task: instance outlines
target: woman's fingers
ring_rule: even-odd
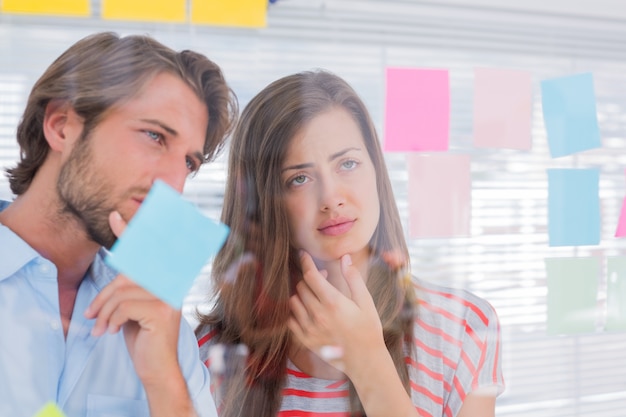
[[[303,303],[299,295],[293,295],[289,300],[290,307],[293,317],[299,325],[301,327],[305,327],[309,326],[311,321],[309,312]]]
[[[300,251],[300,259],[304,283],[307,285],[310,290],[322,304],[327,304],[331,303],[336,299],[338,295],[341,295],[337,289],[327,281],[327,271],[323,270],[322,271],[318,270],[311,256],[306,251]]]
[[[347,254],[341,257],[341,270],[351,292],[351,299],[361,308],[367,307],[368,308],[375,308],[371,295],[360,273],[356,267],[352,265],[351,256]]]

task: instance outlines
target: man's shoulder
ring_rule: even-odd
[[[2,200],[0,198],[0,211],[1,211],[8,207],[11,203],[10,201]]]
[[[6,226],[0,224],[0,280],[3,280],[11,276],[34,259],[40,256],[28,243]],[[8,201],[0,200],[0,211],[5,209],[12,203]]]

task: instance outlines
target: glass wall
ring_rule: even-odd
[[[99,17],[99,2],[93,2],[94,15],[86,19],[0,14],[0,166],[7,167],[18,159],[14,132],[32,84],[52,60],[76,40],[94,31],[111,30],[121,34],[147,33],[175,49],[197,49],[221,65],[242,106],[266,84],[284,75],[313,68],[326,68],[349,81],[368,105],[381,137],[384,127],[386,67],[403,67],[448,69],[450,79],[450,153],[471,156],[471,234],[466,237],[409,240],[413,274],[425,280],[465,288],[488,300],[499,314],[503,339],[503,366],[507,389],[497,400],[497,416],[576,417],[623,416],[626,405],[626,332],[604,330],[607,293],[607,259],[626,254],[624,241],[614,237],[625,189],[624,172],[626,163],[626,21],[616,13],[616,17],[567,13],[516,11],[493,6],[464,6],[440,2],[279,0],[268,5],[267,27],[258,29],[175,24],[106,21]],[[528,71],[532,78],[532,149],[527,151],[479,148],[473,145],[474,70],[487,67]],[[588,72],[593,74],[602,147],[567,157],[551,158],[542,113],[540,82],[546,79]],[[597,168],[600,174],[601,238],[599,245],[551,247],[548,241],[547,168]],[[552,335],[547,334],[547,282],[545,258],[596,258],[600,263],[597,302],[600,317],[596,331],[582,334]],[[219,219],[226,168],[226,153],[189,182],[184,195],[199,206],[208,217]],[[409,218],[407,154],[389,151],[385,155],[407,235]],[[209,269],[208,264],[187,298],[184,313],[192,324],[194,308],[206,309]],[[0,199],[12,199],[5,176],[0,178]]]

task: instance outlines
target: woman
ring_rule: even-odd
[[[204,362],[210,367],[221,416],[340,416],[349,415],[386,416],[494,416],[495,397],[503,388],[500,368],[498,319],[488,303],[464,291],[455,291],[412,279],[408,273],[408,250],[377,135],[366,108],[353,89],[338,76],[322,71],[294,74],[271,83],[246,106],[232,140],[222,221],[231,227],[231,235],[213,263],[215,302],[213,310],[201,318],[197,333]],[[248,350],[244,359],[229,347],[240,345]],[[227,355],[214,355],[216,346]]]

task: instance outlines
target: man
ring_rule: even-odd
[[[46,71],[33,87],[17,133],[22,156],[16,167],[7,170],[11,188],[16,197],[12,203],[0,203],[0,416],[32,416],[47,402],[55,402],[68,417],[93,415],[156,416],[216,415],[206,370],[199,360],[195,337],[181,314],[123,276],[117,275],[103,263],[104,250],[113,244],[123,225],[134,215],[154,181],[160,179],[181,192],[186,178],[218,153],[237,113],[237,103],[218,66],[202,55],[189,51],[176,52],[145,36],[120,37],[111,33],[100,33],[81,40],[68,49]]]

